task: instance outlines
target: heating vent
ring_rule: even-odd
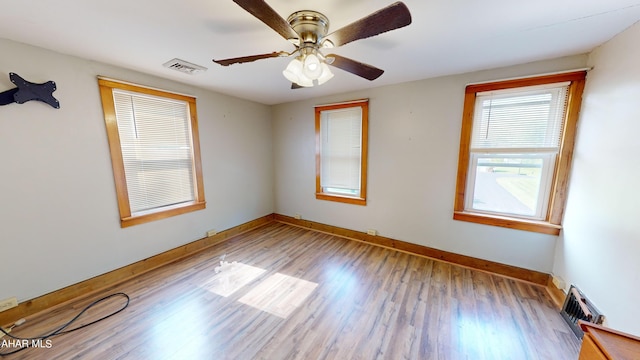
[[[604,317],[586,297],[582,293],[579,289],[572,285],[567,295],[561,311],[561,315],[569,325],[578,338],[583,338],[583,333],[578,324],[578,320],[581,320],[598,324],[602,324]]]
[[[203,72],[207,70],[207,68],[202,66],[198,65],[179,59],[175,58],[163,64],[165,67],[185,73],[192,75],[197,74]]]

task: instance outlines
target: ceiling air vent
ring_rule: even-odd
[[[163,64],[164,67],[192,75],[198,74],[207,70],[207,68],[202,66],[191,63],[180,59],[175,58]]]

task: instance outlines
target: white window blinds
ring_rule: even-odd
[[[362,135],[362,107],[357,107],[322,111],[320,120],[321,150],[321,185],[324,190],[359,196],[360,192],[361,173]]]
[[[130,205],[132,214],[192,201],[195,199],[194,191],[193,158],[189,108],[185,101],[172,100],[114,89],[113,95]]]
[[[477,94],[471,144],[471,151],[479,151],[498,152],[507,150],[520,149],[557,152],[560,144],[569,82],[552,86],[521,88],[515,93],[511,90],[504,90]]]

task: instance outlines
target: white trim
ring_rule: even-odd
[[[464,211],[472,213],[479,213],[540,221],[544,221],[549,204],[549,193],[554,172],[556,158],[556,154],[549,153],[545,154],[494,154],[486,154],[471,152],[470,157],[468,174],[469,174],[466,186],[466,193],[464,207]],[[495,158],[493,157],[508,158],[537,158],[542,160],[541,168],[540,180],[536,202],[536,209],[534,209],[534,214],[530,215],[500,211],[480,209],[474,207],[476,180],[476,172],[480,158]],[[501,164],[496,163],[494,167],[500,167]],[[493,164],[484,164],[480,166],[488,166]]]

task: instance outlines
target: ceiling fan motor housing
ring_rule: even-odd
[[[289,16],[287,20],[296,33],[300,35],[298,46],[301,48],[310,46],[315,48],[319,47],[322,40],[327,33],[329,28],[329,21],[326,16],[318,12],[310,10],[303,10],[295,12]]]

